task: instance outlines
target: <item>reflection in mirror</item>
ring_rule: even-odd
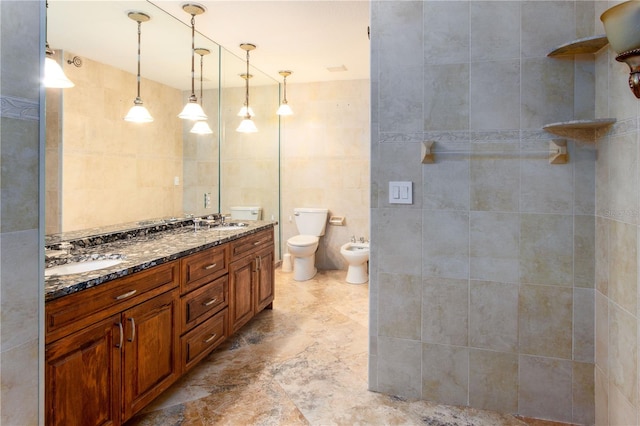
[[[204,58],[203,95],[202,102],[213,133],[202,135],[190,133],[193,123],[176,118],[191,92],[191,28],[152,3],[136,1],[79,1],[49,0],[48,17],[48,39],[66,73],[77,86],[63,92],[59,89],[46,89],[46,233],[51,234],[168,217],[182,217],[186,214],[205,215],[218,212],[227,213],[236,205],[262,206],[264,220],[279,220],[279,120],[273,112],[278,104],[279,86],[277,81],[252,67],[251,97],[259,132],[249,135],[234,132],[241,119],[236,115],[244,100],[242,51],[234,52],[223,49],[202,34],[196,33],[195,45],[212,51]],[[142,91],[141,96],[154,119],[152,123],[130,123],[123,120],[136,94],[137,40],[135,27],[126,15],[133,10],[148,14],[151,18],[144,26],[141,57]],[[81,67],[67,63],[75,56],[81,58]],[[198,68],[195,76],[199,83],[200,76]]]

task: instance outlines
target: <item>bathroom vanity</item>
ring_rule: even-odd
[[[158,232],[143,232],[121,238],[102,235],[96,239],[104,244],[94,244],[96,237],[72,241],[74,255],[87,259],[120,256],[121,263],[99,270],[63,275],[51,275],[46,278],[45,333],[45,415],[47,425],[118,425],[129,419],[262,310],[271,308],[274,296],[274,222],[257,222],[238,229],[183,226],[169,227]],[[66,247],[64,242],[50,247]]]

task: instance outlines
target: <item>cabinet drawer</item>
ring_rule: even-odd
[[[267,244],[273,244],[274,239],[273,234],[273,228],[272,228],[243,237],[230,243],[231,247],[231,260],[233,261],[253,252],[258,249]]]
[[[171,262],[156,267],[114,280],[80,292],[53,300],[45,305],[46,327],[46,341],[50,342],[65,335],[85,327],[107,316],[132,306],[144,299],[160,294],[177,286],[179,279],[177,262]]]
[[[181,293],[184,294],[209,282],[214,279],[227,273],[229,257],[228,252],[228,244],[214,247],[182,259],[181,262],[182,280],[181,287]]]
[[[226,308],[191,331],[183,336],[181,339],[182,352],[183,372],[186,371],[207,355],[216,347],[225,340],[227,333],[228,310]]]
[[[181,334],[206,320],[211,315],[228,305],[228,278],[226,275],[182,297],[181,302],[182,319],[181,324]]]

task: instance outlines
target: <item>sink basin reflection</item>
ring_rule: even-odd
[[[45,269],[45,277],[56,275],[67,275],[88,272],[111,267],[123,262],[123,259],[103,259],[101,260],[96,260],[80,262],[75,262],[56,266]]]

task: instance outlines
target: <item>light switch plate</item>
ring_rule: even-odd
[[[412,204],[412,181],[389,181],[389,204]]]

